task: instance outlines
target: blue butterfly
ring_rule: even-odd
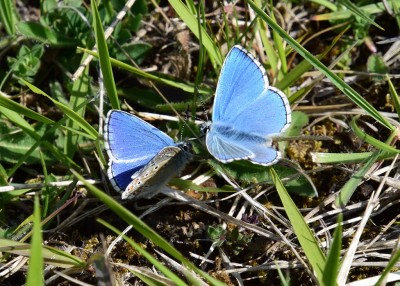
[[[286,130],[291,123],[291,112],[288,100],[284,93],[273,87],[269,86],[269,82],[263,67],[253,56],[240,46],[236,45],[230,51],[225,59],[218,82],[213,108],[212,123],[208,123],[207,129],[206,144],[209,151],[217,160],[226,163],[236,160],[248,160],[253,163],[266,166],[274,164],[281,158],[281,154],[272,145],[272,139]]]
[[[172,138],[153,126],[139,118],[129,113],[117,110],[110,110],[107,116],[104,133],[105,141],[105,146],[109,159],[108,176],[113,186],[117,191],[122,192],[122,199],[144,197],[149,198],[152,196],[175,175],[181,171],[191,158],[191,154],[189,151],[190,146],[185,143],[175,143]]]

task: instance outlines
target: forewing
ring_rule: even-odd
[[[162,149],[167,146],[171,146],[175,145],[174,141],[167,135],[153,126],[139,118],[129,113],[117,110],[111,110],[107,116],[104,135],[105,139],[105,146],[110,160],[115,161],[129,161],[131,162],[138,158],[149,157],[149,160],[157,154]]]
[[[259,62],[250,54],[240,46],[234,46],[225,59],[220,75],[217,87],[213,108],[213,112],[212,121],[222,121],[226,122],[232,120],[241,110],[246,109],[246,106],[258,97],[269,86],[268,79],[265,74],[265,70]]]
[[[271,135],[278,134],[286,130],[291,121],[291,113],[289,103],[285,95],[279,90],[273,87],[270,87],[245,108],[232,120],[227,123],[235,129],[251,134],[256,134],[259,136],[267,138]]]

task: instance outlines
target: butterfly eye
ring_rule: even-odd
[[[180,147],[183,151],[190,152],[192,149],[192,144],[189,142],[184,142],[186,143],[182,143],[180,146]]]
[[[208,131],[209,131],[211,123],[209,122],[204,122],[206,123],[202,123],[200,127],[201,136],[205,136]]]

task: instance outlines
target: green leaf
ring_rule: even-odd
[[[391,96],[394,103],[394,104],[397,114],[399,117],[400,119],[400,99],[396,90],[396,89],[391,81],[389,76],[388,75],[386,76],[389,86],[389,91]]]
[[[18,126],[28,135],[33,138],[37,142],[20,158],[18,163],[14,165],[12,169],[7,173],[10,177],[20,166],[20,165],[24,163],[26,159],[40,144],[44,144],[48,151],[56,157],[61,161],[70,166],[78,167],[70,158],[66,157],[58,151],[58,149],[54,146],[54,142],[51,143],[45,140],[46,133],[43,137],[36,133],[33,127],[21,116],[17,113],[9,109],[0,106],[0,112],[12,122]],[[58,126],[57,124],[53,126]]]
[[[374,154],[374,152],[351,153],[320,153],[316,152],[311,154],[313,159],[313,162],[319,164],[351,164],[364,162]],[[395,157],[393,153],[382,152],[377,159],[379,160],[387,159]]]
[[[129,60],[133,60],[139,65],[142,63],[146,56],[148,54],[152,47],[150,44],[144,43],[129,43],[121,46],[121,48],[123,51],[116,54],[116,59],[124,62]]]
[[[240,160],[225,164],[222,164],[215,160],[208,160],[208,162],[217,172],[225,174],[241,182],[248,184],[272,184],[272,179],[268,171],[269,167],[254,164],[245,160]],[[280,177],[285,178],[285,186],[290,193],[303,196],[312,197],[316,196],[317,192],[310,178],[303,173],[300,168],[295,167],[295,165],[289,166],[276,164],[274,167]]]
[[[41,64],[41,58],[44,53],[44,49],[43,44],[38,44],[31,47],[24,45],[21,46],[16,57],[8,57],[7,60],[10,66],[14,76],[23,78],[32,83],[40,68]]]
[[[335,20],[346,19],[350,18],[350,17],[355,14],[351,11],[349,10],[337,10],[337,11],[330,13],[318,15],[311,18],[313,20],[319,21],[330,20],[330,21]],[[385,5],[382,1],[377,3],[369,4],[364,6],[358,7],[356,8],[367,15],[369,15],[376,14],[384,12],[386,8],[385,7],[386,3]],[[388,0],[387,5],[392,8],[392,2]]]
[[[303,127],[307,125],[309,121],[309,118],[307,114],[303,112],[299,111],[294,111],[291,113],[292,121],[289,127],[285,133],[285,135],[290,136],[296,136],[300,134]]]
[[[308,197],[314,197],[318,196],[317,190],[311,178],[298,166],[295,166],[292,162],[292,168],[285,166],[278,166],[280,165],[273,166],[279,175],[281,177],[285,180],[284,185],[288,192],[291,194]]]
[[[368,23],[373,25],[378,28],[382,30],[385,30],[380,26],[374,21],[370,18],[369,14],[368,14],[358,7],[355,4],[348,0],[340,0],[337,2],[341,4],[344,6],[355,15],[359,17]]]
[[[9,122],[5,120],[0,118],[0,152],[3,162],[7,162],[11,164],[14,164],[20,160],[37,142],[36,140],[22,130],[22,129],[10,126]],[[38,163],[40,159],[39,151],[42,150],[45,158],[44,157],[45,161],[49,163],[54,162],[56,158],[49,152],[45,152],[46,149],[44,149],[39,146],[26,157],[24,163],[27,164]],[[42,137],[49,128],[48,126],[42,123],[34,124],[34,130],[38,136]],[[54,136],[53,139],[49,138],[50,140],[54,142],[55,138]]]
[[[309,1],[325,7],[331,10],[332,11],[337,11],[338,9],[338,7],[334,4],[336,3],[333,3],[327,0],[313,0]]]
[[[17,25],[18,32],[28,38],[32,38],[45,44],[49,44],[57,46],[74,46],[78,45],[78,42],[72,39],[66,38],[63,34],[58,34],[48,27],[47,27],[35,22],[19,22]]]
[[[385,79],[385,75],[389,72],[389,69],[384,61],[383,57],[377,54],[373,54],[368,57],[367,66],[367,68],[368,72],[382,74],[382,76],[372,76],[373,80],[376,81],[382,81]]]
[[[397,248],[397,250],[393,252],[390,259],[387,263],[387,265],[384,270],[381,274],[378,280],[374,285],[385,285],[388,281],[386,280],[390,273],[391,272],[395,269],[397,269],[398,263],[400,260],[400,249]],[[398,246],[398,242],[397,245],[395,246]],[[398,280],[397,278],[396,282]]]

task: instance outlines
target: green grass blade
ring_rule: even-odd
[[[325,7],[331,10],[332,11],[336,11],[338,10],[337,6],[333,3],[327,0],[313,0],[309,1]]]
[[[21,115],[23,115],[36,121],[41,122],[47,124],[54,124],[54,121],[28,108],[23,106],[8,98],[1,91],[0,93],[0,106],[13,111]]]
[[[13,9],[13,1],[11,0],[4,0],[0,1],[0,16],[5,28],[8,35],[14,35],[16,31],[15,26],[15,17]]]
[[[111,65],[109,55],[107,44],[104,34],[104,32],[99,14],[97,8],[96,1],[91,0],[92,13],[93,17],[93,24],[95,32],[96,43],[99,55],[100,66],[103,76],[104,81],[104,85],[112,107],[114,109],[120,109],[120,106]]]
[[[73,161],[60,152],[53,144],[45,140],[46,134],[42,137],[41,137],[29,123],[17,113],[9,109],[0,106],[0,112],[12,122],[22,129],[25,133],[38,142],[23,156],[28,156],[36,147],[42,144],[58,159],[68,165],[76,168],[80,167]],[[16,164],[7,175],[12,175],[20,165]],[[24,159],[22,156],[19,161],[21,165],[24,163]]]
[[[335,230],[332,243],[327,256],[326,264],[325,269],[323,275],[323,286],[336,286],[338,282],[336,282],[339,269],[340,261],[340,256],[342,241],[342,221],[343,221],[341,212],[339,214],[337,222],[338,226]]]
[[[175,87],[191,93],[197,92],[201,94],[208,94],[214,92],[212,89],[200,88],[196,89],[194,85],[181,82],[179,79],[173,80],[168,79],[148,73],[127,64],[112,58],[110,58],[111,63],[115,66],[128,71],[138,76],[154,81],[163,83],[167,85]],[[98,57],[98,53],[85,49],[77,48],[93,56]]]
[[[397,249],[391,257],[384,270],[380,276],[378,281],[374,284],[377,286],[386,285],[385,280],[392,270],[397,269],[399,268],[396,266],[400,260],[400,249],[398,249]],[[397,248],[398,248],[398,244],[397,243]]]
[[[311,266],[316,275],[318,281],[322,282],[323,275],[323,271],[326,266],[326,258],[318,244],[318,242],[315,238],[313,234],[297,207],[286,190],[280,179],[274,169],[270,167],[270,174],[283,205],[286,213],[293,227],[294,231]]]
[[[0,108],[0,112],[12,122],[16,124],[18,126],[28,134],[35,139],[40,137],[40,135],[36,133],[35,129],[18,113],[14,111],[11,109],[5,108],[1,106]]]
[[[21,80],[34,92],[43,95],[49,99],[62,111],[63,111],[66,116],[72,120],[84,130],[88,135],[91,139],[96,140],[98,137],[98,132],[83,118],[77,113],[69,107],[66,105],[54,99],[38,88],[26,81],[22,79]]]
[[[382,30],[384,30],[383,28],[370,18],[368,14],[358,7],[355,4],[348,0],[341,0],[337,2],[343,5],[352,13],[356,16],[360,17],[361,18],[368,23],[373,25],[378,28]]]
[[[395,87],[394,86],[388,75],[386,75],[387,80],[389,85],[389,91],[392,99],[394,103],[394,104],[397,114],[399,117],[400,119],[400,100]]]
[[[182,280],[159,261],[157,259],[138,244],[128,237],[124,235],[123,234],[123,239],[126,241],[134,248],[145,258],[160,271],[168,278],[172,280],[173,280],[176,285],[186,285],[186,283]],[[123,233],[110,224],[105,221],[101,219],[96,220],[114,232],[118,235],[122,234]]]
[[[274,30],[297,52],[303,57],[307,60],[316,68],[322,72],[326,77],[330,79],[335,86],[352,100],[356,104],[363,109],[372,117],[384,126],[391,130],[394,130],[394,128],[378,111],[361,96],[351,87],[341,79],[341,78],[331,71],[315,57],[310,53],[295,40],[289,35],[278,25],[263,11],[256,6],[253,1],[249,0],[248,3],[255,12]]]
[[[276,77],[280,80],[284,77],[286,76],[288,70],[286,56],[285,49],[283,43],[284,43],[282,39],[278,33],[274,30],[272,32],[273,36],[274,44],[278,52],[278,55],[281,65],[279,76],[279,78],[276,74]],[[272,20],[276,22],[275,16],[272,12]]]
[[[312,17],[312,20],[322,21],[327,20],[331,21],[347,19],[351,17],[353,13],[349,10],[345,11],[346,10],[339,10],[341,11],[337,11],[330,13],[322,14]],[[363,6],[357,8],[367,15],[369,15],[381,13],[385,11],[385,5],[382,1],[378,3],[370,4]],[[390,8],[392,4],[389,0],[387,3]],[[398,0],[396,0],[397,2],[398,4]]]
[[[182,1],[178,0],[169,0],[169,2],[179,16],[185,23],[195,36],[200,40],[200,32],[201,34],[201,38],[202,42],[201,43],[207,50],[211,60],[214,65],[222,66],[223,59],[219,49],[211,38],[207,33],[202,26],[199,26],[196,18]]]
[[[400,26],[400,11],[399,7],[400,3],[399,4],[397,0],[392,0],[389,2],[393,5],[392,6],[394,12],[394,16],[396,19],[398,29]]]
[[[50,264],[56,267],[68,268],[75,267],[80,268],[84,268],[86,264],[79,258],[61,250],[47,246],[41,246],[42,255],[46,264]],[[10,253],[17,255],[21,255],[26,257],[30,256],[30,244],[7,239],[0,239],[0,251]]]
[[[261,20],[258,16],[256,19],[257,23],[256,25],[260,31],[259,33],[261,37],[262,43],[266,53],[268,59],[269,65],[270,65],[273,72],[274,77],[278,77],[277,76],[279,72],[277,69],[278,67],[278,57],[276,52],[274,48],[273,49],[273,44],[268,37],[269,31],[268,33],[268,28],[265,22]],[[262,7],[262,1],[258,0],[254,2],[260,7]]]
[[[315,152],[311,155],[314,163],[321,164],[352,164],[364,162],[374,154],[374,152],[351,153],[323,153]],[[382,152],[378,158],[378,160],[382,160],[395,157],[393,153]]]
[[[357,126],[356,122],[359,116],[355,116],[350,123],[350,125],[355,134],[360,138],[361,138],[368,143],[372,145],[382,151],[386,151],[387,152],[397,154],[395,153],[400,153],[400,150],[393,147],[373,137],[362,131],[362,129]]]
[[[31,286],[44,285],[44,273],[43,269],[44,267],[42,251],[42,244],[41,221],[41,215],[39,197],[38,193],[36,193],[34,198],[33,227],[33,236],[32,234],[30,253],[31,253],[30,258],[26,285]]]
[[[89,90],[89,70],[87,65],[81,77],[78,78],[74,83],[72,89],[69,106],[82,118],[84,118],[86,108],[79,108],[86,100],[86,96]],[[70,131],[68,131],[66,135],[64,150],[64,152],[69,158],[73,158],[74,155],[77,148],[77,143],[80,135],[75,134]],[[79,129],[79,125],[73,120],[68,118],[65,125],[73,130]]]
[[[43,173],[45,185],[44,191],[43,189],[42,194],[42,217],[46,217],[49,208],[50,192],[49,187],[50,177],[48,173],[47,168],[43,154],[43,152],[40,152],[41,166],[42,164]]]
[[[94,186],[86,182],[84,178],[79,174],[73,170],[70,170],[76,178],[84,183],[85,186],[97,197],[104,203],[115,213],[122,219],[129,224],[133,226],[133,228],[147,238],[153,241],[153,243],[160,247],[166,252],[184,265],[198,274],[202,277],[206,279],[211,285],[223,285],[221,282],[213,278],[196,267],[189,261],[177,250],[171,245],[162,237],[141,220],[124,207],[119,203],[109,196],[104,193]]]
[[[287,73],[283,79],[278,82],[275,86],[276,87],[281,90],[284,90],[289,87],[297,81],[305,72],[309,71],[312,67],[311,62],[304,60],[299,63]],[[344,33],[349,29],[345,28],[336,36],[328,47],[324,49],[324,50],[318,57],[318,59],[323,59],[335,46],[343,37]],[[290,103],[295,102],[296,98],[292,94],[289,98]],[[312,88],[313,85],[306,87],[307,90]]]
[[[372,166],[377,160],[381,153],[380,151],[377,151],[372,154],[368,160],[345,184],[340,191],[338,196],[335,201],[335,206],[339,208],[341,207],[345,207],[353,194],[360,183],[364,176]]]

